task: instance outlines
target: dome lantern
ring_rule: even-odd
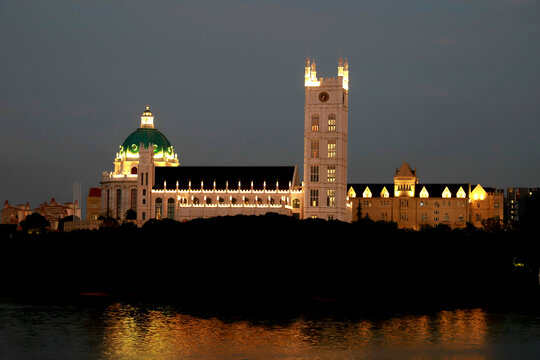
[[[149,128],[153,129],[154,127],[154,118],[150,110],[148,105],[147,104],[146,109],[142,114],[141,119],[141,123],[140,127],[143,128]]]

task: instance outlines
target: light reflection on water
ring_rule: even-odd
[[[433,315],[403,315],[385,319],[348,321],[325,319],[311,320],[299,318],[287,324],[261,323],[254,324],[247,321],[226,322],[215,318],[200,318],[176,312],[170,309],[146,309],[118,303],[108,307],[105,312],[105,329],[103,337],[102,355],[107,359],[280,359],[365,359],[382,358],[405,359],[450,359],[475,360],[486,359],[487,314],[481,309],[443,311]]]

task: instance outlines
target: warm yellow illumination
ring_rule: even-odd
[[[487,194],[487,193],[482,187],[480,184],[478,184],[471,193],[471,197],[475,200],[479,200],[477,199],[483,200],[486,198]]]
[[[350,89],[349,88],[349,75],[348,62],[346,59],[344,64],[341,55],[338,63],[338,77],[342,77],[342,87],[346,90]]]
[[[316,86],[320,86],[320,81],[317,80],[316,73],[316,66],[315,59],[311,62],[309,58],[306,59],[305,72],[305,86],[308,87]]]
[[[372,194],[369,188],[370,187],[366,187],[366,188],[363,193],[363,198],[371,198],[372,196]]]
[[[443,190],[442,197],[445,198],[451,198],[451,193],[448,188],[449,187],[445,187],[444,192]]]
[[[429,196],[429,194],[427,190],[424,185],[420,193],[420,198],[428,198]]]
[[[389,198],[389,193],[387,189],[385,188],[387,187],[383,187],[383,188],[380,195],[381,195],[381,197],[385,198]]]
[[[149,106],[146,106],[146,110],[143,113],[141,117],[141,128],[154,128],[154,118],[152,115],[152,114],[149,109]]]
[[[465,198],[466,196],[466,194],[462,187],[460,187],[456,195],[457,198]]]
[[[348,196],[351,198],[356,198],[356,193],[353,188],[352,186],[351,186],[348,192]]]

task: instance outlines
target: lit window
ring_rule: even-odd
[[[331,140],[329,141],[328,142],[328,158],[335,158],[336,156],[336,142],[335,140]]]
[[[193,200],[193,204],[198,205],[200,203],[199,198],[194,198]]]
[[[311,189],[310,192],[310,202],[311,206],[316,207],[318,206],[319,201],[318,196],[319,198],[319,191],[316,189]]]
[[[335,132],[336,130],[336,115],[334,114],[330,114],[328,117],[328,131],[331,132]]]
[[[327,206],[331,207],[335,207],[335,189],[331,189],[327,190]]]
[[[175,207],[174,200],[173,198],[169,198],[167,201],[167,218],[170,219],[174,219],[174,211]]]
[[[448,188],[449,187],[445,187],[444,192],[443,190],[442,197],[445,198],[451,198],[451,193]]]
[[[335,165],[329,165],[327,168],[327,181],[332,183],[335,182],[336,176],[336,170]]]
[[[162,215],[162,210],[163,204],[162,204],[163,202],[161,198],[157,198],[155,201],[155,218],[157,219],[161,219]]]
[[[319,166],[311,166],[310,169],[311,170],[310,177],[311,182],[319,182]]]
[[[319,158],[319,141],[311,141],[311,157],[314,158]]]
[[[295,208],[300,208],[300,200],[298,198],[294,198],[292,202],[292,207]]]
[[[318,132],[319,130],[319,115],[317,114],[313,114],[311,120],[311,131],[314,132]]]

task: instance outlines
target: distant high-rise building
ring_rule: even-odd
[[[506,192],[504,214],[505,224],[511,227],[523,222],[534,221],[540,222],[540,218],[536,219],[538,211],[538,203],[540,200],[540,188],[512,187],[509,187]]]

